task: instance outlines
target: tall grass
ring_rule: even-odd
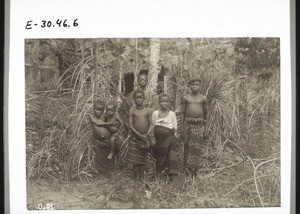
[[[278,206],[280,201],[280,139],[279,70],[275,71],[269,82],[261,89],[257,90],[255,76],[249,76],[246,82],[244,76],[239,76],[231,73],[233,59],[225,61],[227,44],[201,40],[186,45],[184,39],[180,40],[183,44],[174,49],[174,38],[168,42],[162,41],[162,61],[169,70],[170,79],[174,85],[168,90],[173,100],[172,110],[178,115],[179,129],[183,130],[180,118],[182,97],[189,92],[187,84],[189,76],[197,75],[202,78],[201,93],[208,97],[209,109],[207,121],[209,132],[209,140],[213,146],[206,154],[208,158],[203,171],[209,175],[209,179],[204,180],[208,187],[215,188],[218,193],[226,191],[226,195],[237,199],[242,196],[246,206]],[[127,113],[131,105],[128,99],[120,95],[119,86],[113,82],[111,76],[107,70],[110,62],[107,58],[109,51],[96,51],[90,48],[88,53],[82,55],[81,59],[70,66],[61,78],[55,89],[37,92],[27,90],[26,99],[27,180],[37,180],[44,177],[53,180],[69,181],[73,179],[90,179],[93,175],[93,164],[94,152],[91,138],[92,133],[87,114],[91,112],[92,104],[95,96],[99,96],[107,100],[114,99],[122,100],[118,112],[126,125],[128,120]],[[121,141],[118,163],[126,168],[128,164],[124,161],[128,147],[130,132],[125,128],[120,137]],[[239,88],[240,84],[245,84],[244,99],[247,103],[246,112],[241,113],[239,100],[240,96]],[[62,89],[61,85],[68,81],[74,85],[69,89]],[[153,159],[149,156],[147,160],[149,168],[153,167]],[[151,101],[149,107],[157,108],[157,102]],[[179,154],[182,162],[182,143]],[[148,101],[153,97],[157,97],[153,94],[149,94]],[[31,82],[26,82],[26,87],[30,88]],[[95,53],[106,56],[98,56],[96,61]],[[103,47],[98,43],[94,48]],[[242,128],[241,121],[247,126]],[[194,183],[195,188],[199,183]],[[184,181],[184,184],[192,181]],[[194,189],[189,190],[196,193]],[[179,139],[182,142],[186,139]]]
[[[42,95],[30,100],[27,97],[26,118],[27,122],[25,126],[29,128],[27,135],[36,136],[27,142],[33,149],[27,151],[27,165],[28,171],[27,178],[30,179],[46,176],[67,181],[81,174],[88,174],[88,167],[92,167],[92,162],[93,146],[90,141],[91,131],[86,115],[90,108],[91,104],[91,98],[80,100],[72,104],[67,100],[67,106],[64,104],[65,100],[63,97],[46,97]],[[32,132],[29,127],[37,127],[36,123],[31,122],[31,120],[37,121],[39,117],[42,118],[43,125],[40,127],[44,129],[43,132]],[[42,99],[45,106],[42,111],[34,111],[34,114],[32,113],[34,105]],[[43,112],[46,116],[47,120],[44,119]]]

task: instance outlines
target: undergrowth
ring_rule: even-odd
[[[171,70],[173,86],[168,89],[172,98],[172,108],[178,117],[178,130],[184,131],[180,119],[182,95],[188,93],[187,82],[188,76],[196,73],[202,78],[201,93],[208,97],[209,109],[207,122],[209,131],[209,143],[213,146],[203,153],[207,157],[196,180],[185,175],[183,164],[183,134],[179,140],[178,156],[180,161],[180,174],[177,184],[168,184],[162,179],[154,179],[154,158],[147,156],[146,183],[137,185],[131,179],[131,166],[126,161],[130,132],[126,127],[120,136],[119,152],[116,163],[119,169],[109,179],[102,175],[98,176],[93,168],[94,146],[91,140],[92,132],[87,115],[92,112],[92,103],[96,95],[106,100],[116,99],[119,103],[118,113],[126,125],[128,121],[127,113],[132,104],[129,97],[123,97],[119,86],[107,72],[114,69],[115,64],[128,64],[129,68],[142,66],[132,59],[126,61],[123,54],[113,52],[114,48],[121,50],[118,45],[103,39],[90,44],[89,48],[84,47],[84,40],[80,44],[82,57],[78,57],[64,72],[53,90],[40,89],[32,90],[34,82],[26,82],[26,146],[27,179],[28,183],[37,182],[47,179],[52,183],[66,183],[72,186],[72,182],[80,181],[86,187],[77,191],[83,191],[81,199],[89,199],[91,208],[182,208],[205,207],[239,207],[280,206],[280,129],[279,70],[274,70],[268,84],[261,88],[257,88],[256,77],[249,75],[234,74],[231,70],[235,58],[229,58],[227,39],[217,45],[209,41],[194,44],[193,48],[187,51],[184,46],[173,47],[173,39],[165,40],[162,55],[162,64]],[[135,55],[138,51],[130,46],[126,50],[131,50]]]

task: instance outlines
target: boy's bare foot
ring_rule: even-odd
[[[190,168],[185,168],[185,175],[191,177],[193,176],[193,170]]]
[[[108,159],[112,159],[113,155],[111,152],[107,157]]]
[[[138,168],[135,166],[133,169],[133,174],[132,178],[134,182],[138,182],[139,178]]]
[[[193,177],[195,177],[196,179],[197,175],[197,169],[194,169],[193,172]]]
[[[140,172],[139,180],[142,184],[144,181],[144,173],[142,172]]]
[[[170,179],[170,183],[171,182],[177,181],[178,176],[176,175],[178,174],[171,174],[169,175]]]

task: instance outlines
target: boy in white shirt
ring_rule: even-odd
[[[156,160],[156,172],[159,173],[166,169],[170,178],[170,181],[174,181],[175,178],[178,173],[178,160],[176,148],[177,146],[177,140],[174,135],[177,131],[177,121],[176,116],[174,112],[169,110],[169,99],[170,101],[169,95],[165,94],[161,94],[159,97],[159,101],[160,109],[153,112],[152,117],[153,126],[154,126],[153,130],[156,141],[157,142],[153,149],[154,157]]]

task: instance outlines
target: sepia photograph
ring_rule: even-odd
[[[24,38],[26,165],[26,201],[28,210],[172,209],[204,208],[224,208],[281,207],[281,122],[280,69],[281,63],[280,37],[165,37],[73,38]]]

